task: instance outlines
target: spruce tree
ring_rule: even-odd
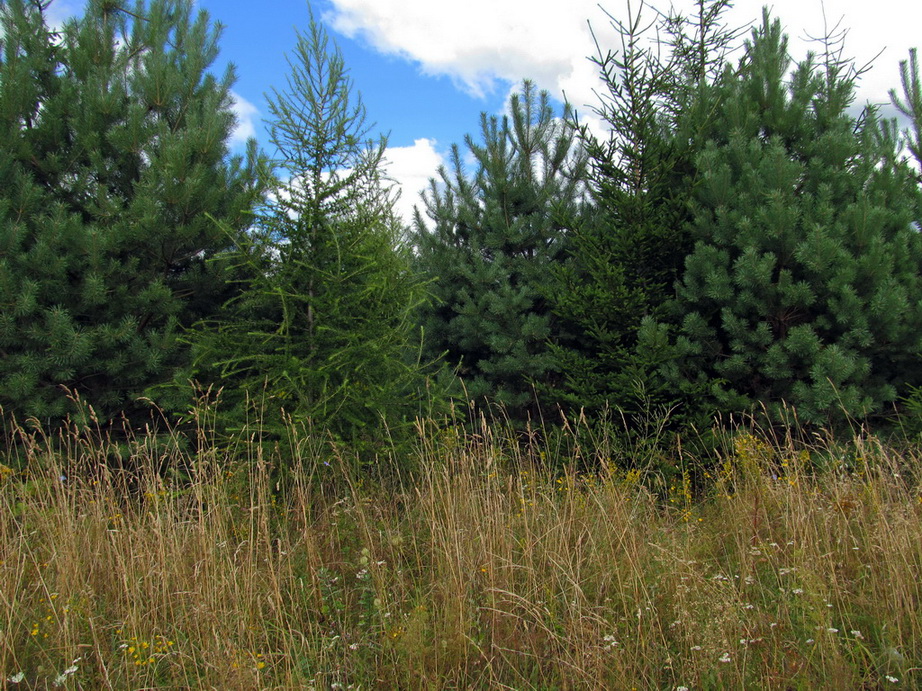
[[[347,441],[377,436],[383,421],[392,429],[417,415],[423,379],[420,365],[412,350],[415,326],[411,316],[422,296],[420,283],[410,269],[411,253],[394,210],[395,198],[384,173],[386,138],[372,139],[360,95],[355,90],[341,53],[312,15],[308,30],[298,35],[285,90],[274,90],[269,97],[271,142],[276,151],[272,196],[258,214],[250,233],[239,241],[231,261],[246,275],[241,291],[216,318],[200,324],[196,334],[197,378],[223,385],[237,423],[244,419],[246,399],[263,401],[266,426],[279,423],[281,411],[314,424]]]
[[[697,14],[690,18],[673,13],[649,19],[641,10],[629,12],[625,21],[609,18],[622,43],[618,51],[597,47],[596,63],[601,83],[595,114],[604,125],[608,135],[600,139],[585,125],[578,130],[589,157],[589,184],[593,209],[590,222],[582,224],[571,237],[565,261],[556,268],[552,305],[563,326],[561,340],[554,346],[555,366],[561,375],[557,395],[569,408],[598,414],[609,407],[617,409],[633,422],[669,408],[680,400],[673,388],[655,372],[664,350],[637,347],[637,335],[643,318],[662,315],[692,244],[688,229],[689,203],[696,180],[694,158],[716,106],[708,88],[721,71],[726,50],[739,33],[722,23],[728,0],[699,0]]]
[[[501,405],[512,418],[525,419],[536,410],[535,384],[548,378],[552,361],[548,343],[555,329],[545,290],[552,265],[562,256],[569,230],[579,221],[585,190],[585,158],[566,119],[568,111],[555,118],[548,94],[526,80],[521,92],[510,97],[509,114],[500,118],[481,114],[480,142],[468,135],[464,143],[475,164],[472,173],[465,169],[464,155],[457,145],[452,148],[450,167],[442,169],[424,196],[426,218],[417,209],[416,230],[420,265],[430,278],[434,302],[422,317],[430,354],[443,356],[457,369],[471,398]]]
[[[46,1],[4,0],[0,5],[0,286],[0,404],[8,413],[54,421],[70,411],[65,389],[73,391],[105,418],[132,408],[132,401],[149,386],[168,379],[185,354],[176,333],[220,304],[225,283],[219,265],[208,262],[230,242],[209,216],[219,219],[233,235],[248,223],[248,211],[259,194],[253,170],[255,157],[228,159],[227,141],[234,125],[230,88],[235,78],[231,68],[219,79],[208,72],[217,55],[219,33],[203,11],[193,15],[193,0],[153,0],[149,3],[90,0],[82,17],[68,21],[59,34],[48,27]]]
[[[701,182],[695,189],[691,230],[696,244],[686,264],[667,323],[674,325],[674,360],[662,370],[676,388],[707,387],[713,408],[732,412],[762,405],[777,413],[785,403],[795,406],[802,422],[824,423],[871,414],[895,399],[903,382],[918,382],[922,372],[918,356],[922,331],[922,245],[913,221],[917,190],[913,172],[896,156],[896,139],[870,106],[857,119],[850,114],[857,74],[829,39],[821,61],[812,55],[791,70],[786,37],[766,13],[762,25],[754,31],[738,70],[726,70],[718,85],[721,108],[696,163]],[[670,327],[648,321],[641,330],[642,347],[663,347]]]

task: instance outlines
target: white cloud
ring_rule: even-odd
[[[444,159],[435,148],[436,142],[431,139],[422,138],[416,140],[412,146],[400,147],[388,147],[385,154],[388,163],[387,172],[402,192],[397,204],[397,210],[407,225],[412,222],[414,205],[422,207],[420,192],[428,186],[429,179],[436,176],[439,166],[444,163]]]
[[[593,33],[603,51],[618,51],[622,45],[607,13],[627,22],[628,0],[464,0],[331,0],[332,7],[323,18],[336,30],[352,38],[358,38],[383,54],[397,56],[416,64],[424,74],[449,77],[464,91],[474,96],[515,91],[526,77],[558,98],[565,97],[577,109],[580,119],[600,134],[603,129],[590,110],[599,103],[596,92],[601,86],[597,68],[588,58],[597,53]],[[769,4],[773,17],[779,18],[790,40],[789,47],[794,60],[803,59],[808,51],[821,52],[823,46],[809,40],[835,28],[847,30],[843,54],[861,67],[875,58],[874,67],[858,81],[856,109],[867,103],[889,104],[888,90],[899,86],[899,61],[907,58],[909,48],[922,43],[917,30],[922,23],[922,3],[897,0],[737,0],[725,18],[731,27],[760,23],[763,4]],[[413,206],[421,206],[419,194],[443,161],[431,139],[417,139],[413,146],[389,148],[390,174],[403,190],[398,208],[406,222],[411,222]],[[666,10],[672,5],[688,16],[695,11],[695,0],[653,0],[643,11],[648,23],[655,18],[651,4]],[[631,7],[636,11],[641,0],[632,0]],[[894,109],[887,107],[883,113],[893,115]]]
[[[334,0],[335,10],[326,18],[335,29],[351,37],[361,36],[382,53],[398,55],[418,63],[426,73],[450,76],[469,93],[479,96],[505,86],[501,82],[517,82],[526,77],[559,94],[562,89],[573,85],[592,46],[586,19],[602,17],[595,0],[467,0],[463,2],[432,2],[428,0]]]
[[[418,64],[426,74],[447,75],[476,97],[528,77],[559,98],[563,93],[583,113],[597,102],[592,90],[599,85],[597,71],[586,57],[596,52],[586,20],[590,21],[604,50],[621,48],[598,1],[595,0],[332,0],[334,7],[324,18],[337,30],[351,37],[360,37],[382,53],[401,56]],[[842,18],[841,28],[850,29],[844,51],[862,65],[888,47],[859,85],[859,101],[886,102],[888,89],[898,85],[898,62],[906,57],[910,46],[920,43],[918,27],[922,22],[922,3],[896,0],[782,0],[768,0],[774,15],[780,18],[791,38],[791,53],[798,58],[817,46],[803,39],[824,34],[823,6],[831,29]],[[733,25],[760,19],[763,0],[739,0],[727,16]],[[626,0],[602,1],[601,7],[619,18],[626,19]],[[690,0],[653,2],[665,10],[671,3],[688,14],[695,4]],[[653,12],[648,8],[645,14],[652,20]]]
[[[233,102],[232,108],[236,118],[236,125],[231,134],[230,141],[231,148],[244,146],[247,140],[256,136],[256,123],[259,113],[257,107],[236,92],[231,91]]]
[[[858,85],[859,102],[870,101],[877,103],[889,102],[888,89],[899,86],[899,61],[908,58],[908,48],[922,43],[918,30],[922,17],[922,3],[908,3],[898,0],[824,0],[774,0],[770,5],[789,35],[791,51],[795,58],[800,58],[809,50],[821,52],[822,46],[807,37],[821,37],[827,28],[847,32],[844,43],[844,57],[854,58],[857,67],[864,66],[873,60],[873,68],[863,76]],[[732,13],[737,20],[743,16],[738,6]]]
[[[436,140],[422,138],[415,140],[414,145],[402,147],[388,147],[385,151],[385,172],[395,188],[401,192],[395,210],[408,226],[412,223],[414,206],[422,207],[420,192],[429,185],[429,179],[437,176],[438,168],[446,161],[436,148]],[[291,199],[292,191],[301,188],[305,176],[297,175],[282,179],[283,185],[277,191],[270,194],[270,199],[275,202],[279,197],[286,200]],[[340,177],[346,177],[351,173],[351,169],[345,168],[337,171]],[[296,215],[295,211],[289,211],[293,219]],[[324,173],[323,177],[328,178],[330,173]]]

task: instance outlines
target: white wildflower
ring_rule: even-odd
[[[57,676],[53,682],[54,687],[58,687],[66,684],[68,677],[78,671],[78,666],[75,664],[82,658],[78,658],[73,661],[72,666],[70,666]]]

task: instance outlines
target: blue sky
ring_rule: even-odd
[[[606,49],[619,46],[598,0],[313,0],[314,15],[322,20],[343,53],[356,87],[361,93],[371,121],[389,136],[390,175],[403,187],[402,212],[408,215],[422,188],[454,143],[461,143],[466,132],[477,132],[480,112],[501,113],[508,94],[527,76],[560,100],[565,95],[585,116],[595,99],[593,91],[599,84],[595,70],[586,57],[595,51],[587,20]],[[844,52],[862,65],[884,51],[860,83],[859,101],[887,102],[887,90],[898,85],[898,63],[907,57],[909,47],[922,44],[922,2],[915,0],[776,0],[769,4],[789,32],[793,56],[801,58],[811,46],[805,37],[824,34],[824,23],[849,29]],[[283,89],[288,68],[285,55],[295,47],[295,28],[305,29],[309,20],[307,0],[197,0],[197,4],[225,26],[220,61],[233,61],[237,67],[238,143],[251,134],[265,145],[264,119],[268,113],[263,95],[273,87]],[[759,19],[764,0],[737,0],[728,18],[734,25]],[[79,12],[84,0],[54,0],[52,14],[61,17]],[[601,0],[602,8],[623,19],[628,0]],[[686,11],[694,5],[693,0],[673,0],[674,5]],[[636,10],[641,0],[631,0]],[[656,3],[665,8],[669,0]]]
[[[376,48],[366,35],[345,33],[337,27],[338,8],[328,0],[313,0],[312,5],[315,17],[323,22],[343,54],[355,87],[361,94],[370,122],[375,124],[378,132],[388,136],[390,173],[404,187],[399,210],[409,220],[413,205],[419,203],[419,191],[435,173],[452,143],[461,142],[465,133],[477,130],[480,111],[501,112],[513,82],[500,79],[484,78],[466,81],[450,68],[432,70],[418,59]],[[288,66],[285,53],[291,53],[296,42],[296,29],[305,30],[309,20],[307,0],[270,0],[257,9],[251,2],[228,0],[198,0],[198,4],[224,25],[221,60],[235,62],[239,79],[233,90],[242,98],[243,120],[249,119],[254,128],[241,130],[241,135],[253,133],[261,143],[267,140],[263,119],[269,114],[264,95],[272,88],[284,89]]]
[[[459,124],[469,120],[475,125],[478,114],[483,108],[501,110],[506,91],[495,91],[479,99],[461,90],[448,75],[423,75],[419,65],[399,56],[382,54],[360,38],[347,37],[329,26],[335,8],[331,2],[316,0],[312,3],[317,19],[326,18],[327,29],[342,51],[354,82],[366,105],[370,119],[385,133],[389,133],[390,145],[398,147],[411,146],[420,136],[445,141],[457,136]],[[265,114],[266,108],[263,94],[273,87],[284,90],[288,68],[285,55],[293,50],[296,40],[295,29],[305,30],[309,20],[308,6],[305,0],[268,0],[258,6],[251,2],[227,0],[199,0],[197,4],[225,26],[222,42],[222,60],[230,59],[236,64],[239,78],[235,91]]]

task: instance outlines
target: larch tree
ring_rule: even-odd
[[[404,240],[405,230],[394,210],[395,198],[385,174],[385,137],[371,138],[365,110],[341,54],[313,15],[306,33],[299,32],[285,89],[269,94],[271,144],[275,149],[272,195],[256,217],[250,233],[238,243],[232,262],[246,277],[239,292],[214,319],[201,323],[196,336],[197,377],[226,385],[225,396],[234,397],[238,420],[242,420],[247,399],[263,401],[268,423],[280,421],[280,412],[311,422],[344,440],[378,436],[383,422],[392,428],[416,416],[423,386],[422,369],[412,347],[416,327],[411,315],[424,294],[411,268],[411,252]]]

